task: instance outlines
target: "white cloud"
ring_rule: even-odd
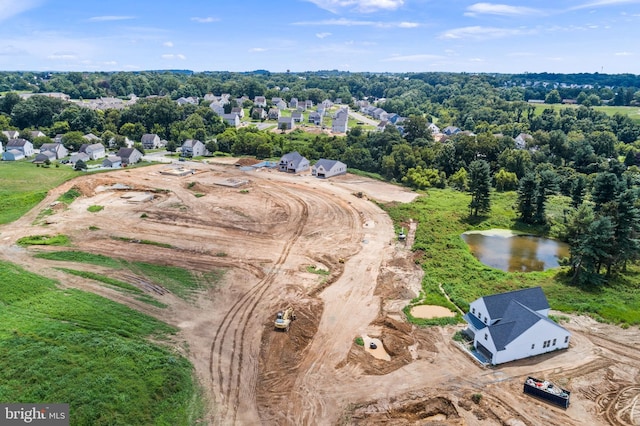
[[[504,4],[482,3],[477,3],[468,7],[465,16],[473,16],[485,14],[507,16],[530,16],[543,14],[539,10],[532,8],[520,6],[513,6]]]
[[[624,51],[622,52],[617,52],[616,51],[615,56],[633,56],[633,53]]]
[[[440,39],[458,40],[485,40],[532,34],[532,30],[509,28],[483,27],[478,26],[472,26],[468,27],[462,27],[443,32],[439,36]]]
[[[415,54],[413,55],[397,55],[386,58],[381,61],[386,62],[423,62],[428,61],[439,60],[443,58],[439,55],[423,54]]]
[[[167,41],[163,43],[163,46],[168,47],[174,47],[174,43],[170,41]]]
[[[316,37],[323,39],[332,35],[332,33],[328,32],[323,32],[321,33],[316,33]]]
[[[128,20],[135,19],[135,17],[131,16],[122,16],[108,15],[106,16],[97,16],[89,18],[88,20],[94,22],[119,21],[122,20]]]
[[[186,56],[182,54],[164,54],[160,56],[164,59],[176,59],[185,60],[186,58]]]
[[[28,10],[38,6],[40,2],[36,0],[2,0],[0,3],[0,21],[7,19]]]
[[[115,61],[107,61],[103,62],[103,64],[109,66],[113,66],[117,65],[117,62]]]
[[[192,17],[191,20],[192,21],[199,23],[209,23],[216,22],[220,20],[219,18],[209,17]]]
[[[264,52],[268,50],[269,49],[257,47],[255,48],[248,49],[250,50],[248,51],[252,53],[259,52]]]
[[[598,0],[582,4],[568,9],[569,10],[578,10],[583,9],[604,7],[611,6],[623,5],[628,4],[635,4],[640,3],[640,0]]]
[[[27,54],[27,52],[23,49],[22,49],[10,44],[11,45],[0,46],[0,56],[15,56]]]
[[[53,60],[74,60],[78,58],[75,54],[63,52],[57,52],[48,56],[47,58]]]
[[[382,28],[414,28],[419,26],[421,24],[410,22],[391,22],[377,21],[355,20],[342,18],[338,19],[332,19],[317,21],[305,21],[295,22],[290,25],[299,26],[344,26],[348,27],[367,26]]]
[[[306,0],[323,9],[336,13],[341,9],[351,9],[366,13],[378,10],[396,10],[404,4],[404,0]]]

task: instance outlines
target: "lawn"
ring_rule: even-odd
[[[631,266],[628,273],[617,277],[613,282],[600,288],[587,289],[571,286],[566,269],[561,268],[553,269],[544,272],[510,273],[485,266],[473,257],[460,235],[465,231],[501,228],[535,233],[537,229],[523,226],[516,219],[516,212],[513,207],[516,201],[515,192],[492,194],[492,212],[485,217],[469,220],[468,211],[469,195],[453,190],[430,189],[428,195],[423,196],[408,204],[384,206],[398,227],[405,226],[411,217],[419,222],[413,247],[425,273],[422,285],[424,291],[413,303],[426,303],[452,307],[439,288],[441,286],[455,304],[466,311],[470,302],[481,296],[522,288],[541,286],[547,296],[552,309],[575,313],[587,314],[601,321],[631,325],[640,325],[640,293],[638,283],[640,272],[638,265]],[[563,200],[552,200],[562,206]],[[549,211],[559,210],[550,205]]]
[[[61,290],[55,281],[26,271],[9,262],[0,262],[0,353],[3,367],[0,371],[0,401],[70,403],[71,425],[123,424],[194,425],[202,415],[204,405],[190,362],[168,346],[151,343],[150,338],[156,341],[168,341],[177,330],[159,321],[119,304],[93,294],[71,289]]]
[[[220,281],[224,272],[220,270],[213,270],[202,275],[182,268],[152,264],[143,262],[135,262],[111,258],[103,255],[74,251],[60,251],[39,253],[34,257],[67,262],[75,262],[96,265],[120,270],[124,269],[129,270],[133,274],[163,287],[179,297],[189,300],[200,290],[214,286]]]
[[[0,165],[0,224],[8,223],[18,219],[46,197],[49,190],[76,176],[77,172],[68,167],[51,168],[37,167],[29,162],[20,161],[16,162],[2,161]]]
[[[620,106],[594,106],[593,109],[604,112],[608,115],[612,116],[618,113],[629,116],[634,121],[640,122],[640,107]],[[535,115],[541,115],[544,110],[548,108],[552,108],[558,110],[565,108],[579,108],[579,105],[551,104],[534,104],[535,110]]]

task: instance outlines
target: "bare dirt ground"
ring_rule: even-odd
[[[389,424],[494,425],[640,425],[640,335],[637,328],[624,329],[599,323],[574,315],[564,325],[573,332],[570,349],[489,369],[478,365],[451,338],[462,326],[419,329],[405,322],[401,309],[419,292],[422,272],[409,249],[417,224],[407,224],[407,242],[396,241],[391,221],[371,200],[406,202],[416,196],[402,188],[350,175],[325,180],[264,170],[244,172],[228,164],[204,164],[185,162],[180,165],[193,168],[194,174],[172,176],[160,173],[176,166],[161,165],[79,177],[52,191],[44,202],[15,223],[0,228],[0,255],[33,271],[57,278],[63,285],[85,289],[126,304],[180,328],[174,346],[191,360],[210,404],[205,422],[218,425]],[[224,268],[224,281],[188,302],[171,294],[149,293],[168,305],[166,309],[157,308],[95,283],[52,269],[60,263],[32,258],[37,248],[23,249],[14,244],[21,236],[58,233],[70,235],[75,249],[121,258],[186,267],[199,273]],[[565,411],[522,394],[522,385],[527,375],[552,380],[572,391],[571,406]],[[52,215],[36,221],[36,216],[74,185],[84,194],[65,209],[57,207]],[[296,308],[297,318],[287,333],[273,330],[274,315],[288,304]],[[391,361],[375,358],[353,340],[360,335],[381,341]],[[172,248],[129,242],[123,239],[171,244]],[[154,196],[148,201],[132,202],[131,194]],[[90,205],[105,206],[99,213],[87,212]],[[102,270],[88,265],[73,265],[78,269]],[[313,273],[312,266],[330,274]],[[235,187],[222,184],[247,182]]]

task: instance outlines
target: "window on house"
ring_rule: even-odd
[[[568,343],[569,337],[570,336],[565,336],[565,340],[564,343]]]
[[[554,338],[552,342],[552,345],[555,346],[556,344],[556,339]]]
[[[484,339],[487,340],[488,340],[488,335],[486,332],[484,335]]]
[[[476,310],[474,309],[476,308],[472,308],[472,312],[474,315]]]
[[[487,324],[487,319],[485,316],[484,323]]]
[[[535,347],[535,344],[532,344],[531,347],[532,351]]]

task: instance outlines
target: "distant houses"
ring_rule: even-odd
[[[188,139],[182,144],[181,153],[182,157],[197,157],[205,155],[206,151],[206,147],[201,141],[193,139]]]
[[[30,157],[34,155],[34,149],[33,144],[29,141],[25,139],[19,138],[9,139],[6,145],[6,151],[18,151],[22,153],[23,157]]]
[[[134,148],[120,148],[116,156],[120,158],[123,166],[131,164],[135,164],[139,162],[142,158],[142,153]]]

